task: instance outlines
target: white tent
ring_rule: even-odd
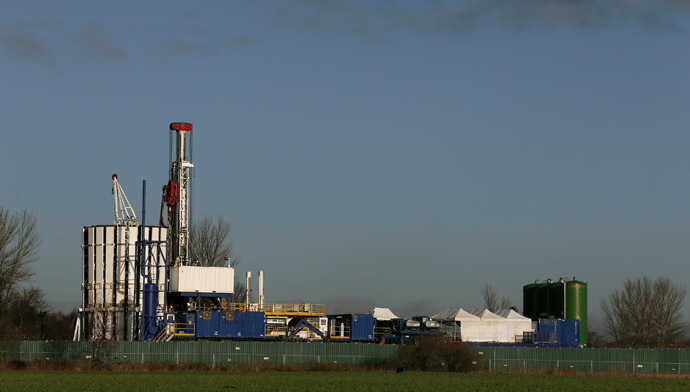
[[[533,331],[532,322],[530,318],[522,316],[517,312],[511,309],[504,309],[496,312],[497,315],[503,317],[507,322],[507,328],[508,338],[512,337],[511,342],[515,342],[517,337],[518,339],[522,339],[523,333]]]
[[[441,330],[455,339],[466,341],[475,341],[481,334],[480,317],[471,314],[461,308],[448,308],[430,317],[432,319],[442,323]]]
[[[375,307],[373,311],[371,312],[376,319],[384,321],[399,318],[399,317],[394,314],[389,308],[383,308]]]
[[[508,332],[508,324],[506,319],[493,313],[487,309],[473,309],[469,311],[469,313],[478,317],[479,317],[481,326],[481,333],[476,342],[514,342],[514,337],[509,339]]]

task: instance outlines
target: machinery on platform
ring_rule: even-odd
[[[112,175],[115,212],[114,225],[102,225],[83,227],[83,261],[82,300],[74,336],[75,340],[121,340],[168,341],[174,339],[236,339],[255,338],[282,339],[288,337],[299,339],[322,339],[328,331],[324,305],[302,304],[265,304],[263,293],[263,270],[259,274],[259,303],[251,303],[250,272],[247,277],[247,303],[232,303],[235,278],[233,266],[205,266],[190,252],[191,192],[192,168],[192,123],[173,122],[169,128],[169,178],[163,189],[159,226],[146,226],[146,181],[143,182],[141,224],[138,219],[116,175]]]
[[[168,341],[175,339],[227,340],[236,339],[323,341],[402,342],[430,335],[448,335],[441,324],[444,320],[425,317],[406,319],[371,314],[350,314],[326,315],[325,306],[317,304],[267,304],[264,300],[264,273],[260,270],[258,303],[251,300],[251,272],[247,273],[245,303],[233,301],[235,282],[234,268],[230,264],[223,266],[207,266],[191,251],[195,240],[191,227],[191,187],[193,163],[191,150],[192,124],[175,122],[169,126],[169,177],[162,193],[159,226],[146,226],[146,180],[142,187],[142,213],[139,221],[119,181],[117,174],[112,174],[114,202],[114,224],[83,227],[83,245],[82,304],[75,329],[74,340],[123,340]],[[525,285],[525,313],[532,312],[537,324],[528,334],[520,337],[523,343],[576,345],[587,341],[579,337],[586,332],[586,283],[573,280],[556,285]],[[542,320],[542,313],[556,315],[567,320]],[[468,323],[462,341],[470,340]],[[452,319],[453,331],[458,324],[456,316]],[[552,298],[539,307],[544,298]]]

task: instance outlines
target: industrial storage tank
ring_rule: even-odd
[[[537,297],[536,304],[537,302],[536,314],[536,318],[549,318],[550,294],[550,290],[551,282],[550,278],[547,282],[543,282],[537,285],[536,291]]]
[[[537,282],[523,286],[523,316],[530,318],[536,318],[537,314]]]
[[[560,278],[560,281],[551,283],[549,290],[549,309],[548,313],[549,317],[560,319],[565,318],[565,289],[564,280]]]
[[[132,226],[101,225],[84,227],[82,234],[83,269],[82,286],[82,305],[80,309],[79,326],[81,340],[132,340],[137,337],[141,320],[141,311],[143,304],[143,290],[144,280],[137,265],[137,242],[141,237],[141,227]],[[164,255],[166,251],[165,242],[168,230],[164,228],[146,226],[146,241],[157,241]],[[158,304],[164,304],[165,274],[165,264],[152,269],[158,280]]]
[[[573,280],[566,282],[566,304],[565,315],[566,319],[576,319],[580,321],[580,342],[583,346],[587,344],[587,283],[573,279]]]

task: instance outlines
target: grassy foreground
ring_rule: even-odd
[[[464,374],[453,373],[383,372],[336,372],[330,371],[308,372],[284,372],[272,371],[254,372],[192,371],[157,372],[74,371],[1,371],[0,376],[0,388],[4,391],[143,391],[151,392],[196,391],[376,391],[543,391],[565,390],[592,391],[690,391],[690,378],[679,378],[551,375],[474,373]]]

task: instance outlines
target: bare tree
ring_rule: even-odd
[[[612,339],[614,345],[622,347],[648,348],[665,347],[671,347],[678,344],[682,339],[687,327],[681,312],[686,294],[686,288],[675,285],[667,278],[659,278],[652,280],[646,276],[635,280],[627,279],[624,283],[624,287],[613,291],[608,297],[601,300],[601,307],[604,317],[603,322],[607,333]]]
[[[37,231],[37,219],[25,209],[22,213],[11,215],[9,211],[0,206],[0,318],[4,314],[10,300],[20,283],[28,281],[34,274],[29,264],[35,261],[41,241]]]
[[[492,312],[503,309],[508,309],[513,307],[512,303],[508,297],[502,297],[499,299],[497,292],[494,287],[486,283],[481,289],[481,293],[484,301],[484,305],[488,310]]]
[[[33,287],[27,288],[23,287],[16,290],[15,291],[9,301],[7,309],[8,311],[6,316],[2,321],[2,325],[1,332],[4,339],[24,339],[28,338],[33,339],[40,338],[43,332],[44,323],[43,319],[49,308],[44,294],[40,289]]]
[[[190,229],[189,248],[192,262],[204,266],[227,266],[235,267],[240,263],[240,258],[233,255],[233,248],[234,244],[229,238],[231,223],[225,221],[221,216],[215,218],[209,217],[204,217],[198,222],[192,222]],[[245,285],[235,279],[233,293],[231,300],[233,302],[243,302],[246,298],[246,292]]]
[[[229,259],[229,266],[235,267],[239,263],[240,259],[233,256],[233,243],[229,238],[231,224],[219,216],[218,218],[204,217],[198,222],[192,222],[190,229],[189,248],[192,262],[204,266],[226,266]]]

